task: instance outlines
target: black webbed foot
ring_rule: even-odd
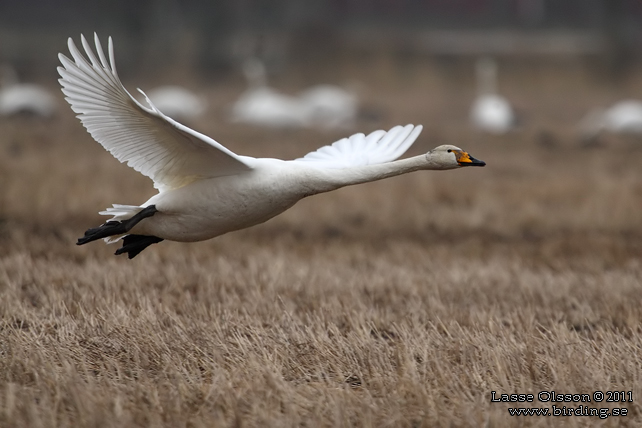
[[[123,234],[127,231],[123,222],[117,221],[107,221],[106,223],[100,226],[95,228],[91,228],[86,231],[83,237],[78,239],[77,245],[82,245],[95,240],[115,235]]]
[[[123,238],[123,246],[116,251],[114,255],[119,255],[124,253],[128,253],[128,258],[131,259],[133,258],[150,245],[163,241],[163,239],[155,236],[145,235],[128,235]]]

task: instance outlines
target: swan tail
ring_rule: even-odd
[[[129,219],[144,209],[144,207],[138,206],[129,205],[113,204],[112,207],[105,208],[106,210],[99,212],[100,215],[113,216],[110,221],[120,221]]]

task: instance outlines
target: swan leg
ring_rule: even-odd
[[[82,245],[95,240],[116,235],[121,235],[126,233],[142,220],[153,215],[158,211],[154,205],[150,205],[139,212],[129,219],[121,221],[108,221],[104,224],[98,227],[88,229],[85,233],[83,237],[78,239],[77,245]]]
[[[124,253],[128,253],[128,258],[131,259],[133,258],[150,245],[163,241],[163,239],[155,236],[147,235],[128,235],[123,238],[123,246],[116,251],[114,255],[119,255]]]

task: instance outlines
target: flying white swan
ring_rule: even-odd
[[[497,65],[495,61],[489,58],[482,58],[476,64],[476,75],[478,95],[471,108],[470,117],[473,124],[479,130],[495,134],[503,134],[511,130],[515,125],[515,115],[511,106],[507,99],[501,96],[497,92]]]
[[[377,180],[419,170],[443,170],[469,166],[485,166],[484,162],[475,159],[459,148],[448,145],[440,146],[423,155],[396,161],[418,137],[422,127],[410,125],[394,127],[387,132],[379,130],[366,135],[357,134],[321,148],[298,159],[288,161],[237,155],[212,139],[184,126],[163,114],[148,100],[149,108],[136,101],[122,85],[116,71],[112,40],[109,39],[109,62],[95,34],[96,55],[85,38],[81,37],[86,59],[70,38],[68,44],[73,61],[60,53],[59,58],[63,66],[58,68],[62,89],[73,110],[91,135],[119,160],[152,179],[159,193],[140,206],[116,205],[99,214],[114,216],[101,226],[87,230],[84,236],[77,241],[79,245],[102,238],[111,241],[123,238],[124,244],[115,254],[128,253],[129,258],[133,258],[148,246],[166,239],[185,242],[204,240],[264,222],[289,208],[302,198],[345,186]]]

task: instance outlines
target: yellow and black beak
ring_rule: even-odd
[[[457,161],[460,166],[478,166],[482,167],[486,165],[485,162],[474,158],[464,151],[457,150],[453,150]]]

